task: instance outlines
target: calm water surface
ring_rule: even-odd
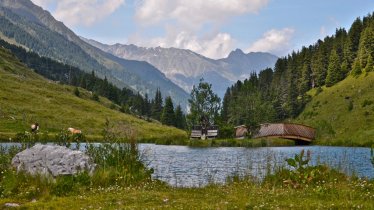
[[[141,152],[143,161],[150,167],[154,169],[153,177],[164,181],[174,186],[181,187],[203,186],[211,182],[220,183],[224,183],[227,177],[235,175],[243,176],[246,175],[251,175],[260,179],[270,170],[286,165],[285,160],[287,158],[292,157],[303,149],[311,151],[312,157],[311,164],[324,163],[345,173],[350,175],[354,174],[361,177],[374,178],[374,168],[370,161],[370,148],[332,147],[315,146],[293,147],[276,147],[254,148],[225,147],[215,148],[195,148],[184,146],[171,146],[147,144],[141,144],[139,147]]]
[[[303,146],[301,147],[272,147],[250,148],[230,147],[208,148],[197,148],[185,146],[171,146],[148,144],[140,144],[139,148],[142,160],[148,167],[154,169],[153,178],[164,181],[173,186],[180,187],[184,187],[203,186],[209,183],[224,183],[228,177],[236,175],[242,176],[249,175],[261,179],[266,175],[267,171],[271,171],[278,167],[286,166],[285,159],[291,157],[299,153],[302,149],[311,151],[312,157],[311,165],[326,164],[343,172],[349,175],[355,174],[360,177],[374,178],[374,168],[370,161],[370,148],[350,147]],[[15,145],[16,144],[2,143],[0,145],[5,146]],[[84,150],[85,145],[81,143],[81,149]]]

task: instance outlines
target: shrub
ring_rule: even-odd
[[[362,106],[364,109],[364,107],[372,105],[374,102],[372,100],[368,100],[366,99],[362,102]]]
[[[95,92],[94,92],[91,99],[95,101],[100,101],[98,94]]]
[[[93,160],[98,165],[97,170],[94,175],[92,180],[94,185],[103,186],[114,185],[112,184],[121,185],[126,185],[133,184],[144,181],[150,180],[153,170],[148,170],[141,161],[139,152],[136,144],[126,143],[117,143],[113,144],[105,143],[100,145],[95,145],[91,144],[87,146],[87,153]]]
[[[219,135],[220,138],[233,138],[234,136],[234,130],[235,130],[233,126],[229,126],[228,125],[224,126],[220,126]]]
[[[352,111],[354,107],[353,102],[352,100],[349,100],[348,105],[348,111]]]
[[[308,165],[311,158],[310,155],[310,150],[304,158],[305,153],[303,149],[300,154],[296,154],[293,158],[285,159],[291,169],[282,168],[272,175],[268,175],[265,179],[265,183],[270,183],[274,185],[295,188],[304,188],[310,186],[320,185],[334,179],[340,179],[338,180],[346,179],[345,175],[335,170],[333,170],[324,165],[312,166]]]
[[[75,87],[74,91],[74,95],[78,97],[80,97],[80,92],[78,88],[79,87]]]
[[[70,148],[72,143],[75,143],[77,151],[80,147],[80,143],[86,141],[84,134],[80,133],[72,134],[71,132],[64,129],[63,129],[58,133],[57,133],[55,137],[55,141],[58,145],[63,146]]]

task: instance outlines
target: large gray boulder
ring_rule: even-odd
[[[61,175],[72,175],[76,174],[80,172],[86,171],[90,174],[92,174],[97,164],[94,164],[89,156],[80,151],[70,149],[63,146],[51,145],[44,145],[38,144],[30,148],[25,150],[15,155],[15,156],[12,160],[12,165],[16,167],[17,171],[25,171],[33,175],[39,174],[48,176],[49,175],[55,177]]]

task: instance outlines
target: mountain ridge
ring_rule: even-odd
[[[118,43],[111,45],[104,44],[94,40],[79,37],[84,41],[104,51],[125,59],[138,60],[145,61],[153,65],[165,74],[171,81],[183,88],[187,92],[191,91],[193,85],[196,85],[202,77],[208,82],[212,84],[213,90],[222,97],[227,87],[231,86],[235,81],[245,79],[253,72],[258,72],[269,67],[272,68],[278,58],[270,53],[255,52],[245,53],[239,49],[231,52],[228,57],[216,60],[209,58],[187,49],[154,47],[142,47],[131,44],[120,44]],[[261,61],[260,64],[257,60]]]

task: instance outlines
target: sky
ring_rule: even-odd
[[[293,51],[297,51],[303,46],[308,46],[325,37],[333,35],[337,28],[348,28],[357,17],[362,17],[374,11],[374,0],[31,0],[36,4],[49,11],[57,20],[61,21],[78,35],[107,44],[133,44],[144,47],[172,47],[189,49],[208,57],[216,59],[226,57],[233,50],[239,48],[246,52],[269,52],[278,56],[285,56]]]

